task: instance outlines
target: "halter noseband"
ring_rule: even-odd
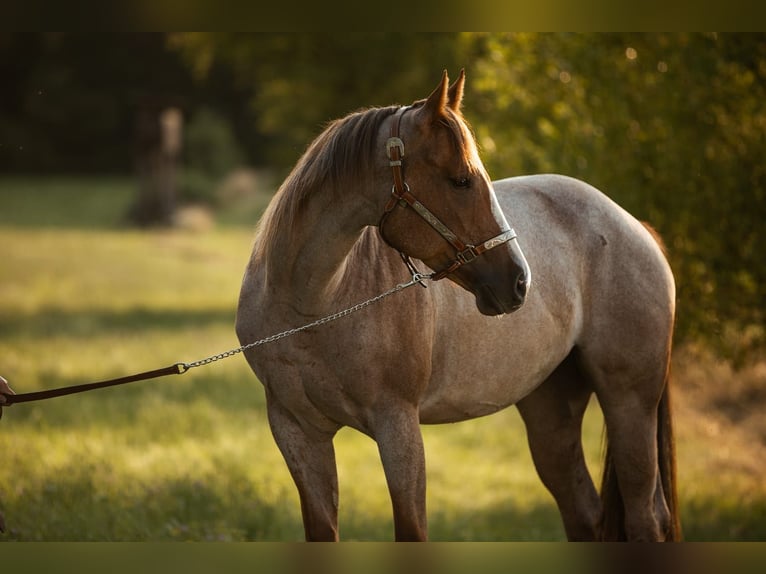
[[[463,265],[470,262],[480,255],[517,237],[515,231],[511,228],[477,246],[466,244],[416,198],[410,191],[409,187],[404,181],[402,169],[402,160],[404,156],[404,144],[399,135],[400,124],[403,116],[410,108],[404,107],[397,111],[392,123],[390,135],[386,143],[386,150],[393,173],[393,181],[392,195],[387,204],[379,224],[380,233],[384,240],[388,243],[383,234],[383,226],[387,218],[397,205],[404,207],[410,207],[447,241],[456,251],[455,259],[441,270],[432,274],[431,279],[435,281],[445,277]],[[416,270],[409,256],[399,251],[408,268],[415,274]]]

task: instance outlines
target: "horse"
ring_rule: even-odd
[[[601,192],[583,181],[555,174],[520,176],[492,182],[480,159],[473,133],[462,113],[465,72],[451,86],[446,71],[431,95],[408,106],[368,107],[331,122],[308,147],[261,216],[242,283],[235,327],[241,344],[312,321],[378,293],[406,276],[405,262],[434,270],[425,290],[414,286],[342,320],[307,329],[265,347],[249,348],[244,357],[264,387],[269,426],[298,490],[306,541],[338,541],[338,485],[333,438],[340,428],[348,426],[376,440],[391,501],[396,541],[427,541],[426,480],[421,424],[450,423],[487,415],[515,404],[523,418],[536,471],[557,504],[568,540],[675,540],[680,538],[668,379],[675,306],[674,278],[657,235]],[[581,425],[586,406],[594,392],[604,416],[607,445],[601,496],[589,475],[582,450]]]

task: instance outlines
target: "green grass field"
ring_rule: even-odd
[[[239,356],[179,376],[5,409],[0,426],[0,507],[8,527],[0,540],[86,541],[91,540],[232,540],[287,541],[303,539],[298,497],[268,428],[262,388]],[[0,179],[0,370],[18,393],[97,380],[197,359],[238,345],[232,328],[239,285],[252,241],[252,226],[218,225],[204,232],[129,230],[122,220],[134,192],[130,181],[117,179]],[[766,539],[766,488],[764,480],[766,430],[759,423],[766,388],[763,364],[737,374],[699,351],[682,351],[676,365],[682,517],[688,540]],[[512,409],[467,423],[423,428],[427,456],[429,524],[432,540],[562,540],[564,535],[554,503],[535,475],[519,415]],[[347,540],[391,540],[393,527],[384,478],[373,441],[355,432],[343,429],[336,438],[341,498],[341,537]],[[595,404],[586,417],[585,442],[594,477],[600,473],[601,417]],[[731,416],[719,404],[755,388],[757,397]]]

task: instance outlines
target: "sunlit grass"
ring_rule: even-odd
[[[301,539],[302,531],[297,494],[267,426],[262,389],[240,356],[176,377],[7,409],[0,430],[4,464],[0,466],[0,500],[9,526],[8,539],[32,540]],[[112,231],[55,227],[1,226],[0,243],[5,273],[0,285],[0,361],[3,373],[19,392],[102,379],[194,359],[237,346],[232,326],[239,285],[252,240],[252,230],[232,228],[207,233]],[[431,526],[433,539],[561,538],[562,533],[555,510],[531,467],[522,425],[513,410],[465,424],[424,428],[428,460]],[[346,429],[336,437],[341,495],[341,532],[345,539],[388,540],[393,532],[390,504],[376,446],[368,437]],[[514,527],[512,522],[518,518],[535,517]],[[538,525],[540,507],[547,525]]]
[[[301,540],[303,533],[297,494],[268,428],[262,388],[240,356],[178,376],[6,409],[0,425],[0,505],[9,529],[0,540]],[[4,211],[0,218],[0,370],[18,393],[102,379],[196,359],[237,346],[233,326],[240,281],[252,243],[252,228],[220,227],[201,233],[106,229],[94,224],[57,225],[53,216],[44,216],[41,226],[31,225],[32,197],[12,199],[23,221],[16,226]],[[534,472],[519,414],[513,409],[461,424],[422,427],[427,457],[429,528],[433,540],[561,540],[565,537],[555,505]],[[763,445],[722,418],[707,418],[682,399],[678,415],[680,493],[686,533],[691,540],[766,539],[766,488],[763,481]],[[346,428],[335,439],[339,469],[341,537],[348,540],[391,540],[394,534],[389,499],[375,442]],[[732,385],[738,374],[710,370],[712,358],[697,363],[694,358],[682,361],[673,376],[682,382],[677,399]],[[586,455],[596,480],[600,474],[601,416],[594,401],[584,423]],[[48,190],[44,197],[68,204],[89,201],[90,195],[65,186],[65,191]],[[0,200],[9,198],[8,183],[0,182]]]
[[[8,520],[10,538],[55,540],[128,539],[279,539],[300,537],[298,502],[265,420],[262,389],[240,358],[204,371],[97,393],[14,407],[6,411],[0,438],[4,462],[0,469],[0,499]],[[251,241],[249,231],[233,231],[201,236],[187,234],[13,229],[0,229],[7,280],[0,282],[0,356],[3,372],[20,392],[111,377],[199,358],[237,345],[232,326],[238,286]]]

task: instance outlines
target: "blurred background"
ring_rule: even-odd
[[[445,67],[454,75],[464,66],[468,75],[465,114],[474,126],[489,173],[495,178],[538,172],[558,172],[587,180],[659,230],[667,243],[679,286],[679,335],[701,337],[738,360],[765,343],[766,266],[762,265],[766,207],[766,37],[760,34],[163,34],[6,34],[0,37],[0,174],[33,176],[134,176],[136,195],[125,218],[141,225],[170,225],[177,209],[194,204],[222,210],[250,195],[252,212],[238,207],[229,213],[254,220],[263,203],[252,199],[253,190],[271,193],[324,123],[363,106],[410,102],[428,93]]]
[[[486,167],[493,178],[554,171],[586,180],[660,231],[678,283],[676,376],[686,449],[680,470],[688,469],[685,504],[693,539],[766,539],[766,492],[762,482],[766,436],[766,327],[766,34],[670,33],[633,34],[493,33],[238,34],[228,33],[4,33],[0,39],[0,371],[19,392],[134,370],[134,356],[148,357],[145,368],[230,347],[238,286],[258,217],[288,171],[327,122],[361,107],[410,103],[429,94],[446,68],[453,78],[465,67],[467,78],[464,112],[474,129]],[[127,455],[123,474],[146,486],[129,499],[151,513],[158,472],[167,476],[167,503],[151,517],[140,515],[151,530],[116,524],[100,504],[116,505],[100,444],[85,441],[93,429],[79,427],[67,405],[11,408],[2,422],[25,430],[14,437],[0,426],[0,444],[17,466],[0,483],[0,507],[16,513],[15,539],[118,538],[300,538],[300,520],[288,477],[284,474],[267,493],[238,486],[249,499],[265,501],[267,522],[284,511],[289,515],[277,528],[251,523],[254,513],[227,506],[232,483],[186,481],[159,463],[182,451],[205,468],[208,453],[182,449],[172,440],[165,455],[148,462],[138,450],[166,431],[192,432],[177,405],[190,407],[206,430],[226,428],[211,448],[226,452],[247,426],[236,410],[246,404],[260,414],[263,399],[242,400],[241,383],[252,376],[243,368],[225,367],[216,378],[219,416],[184,392],[208,390],[202,376],[190,375],[191,386],[161,393],[162,420],[149,425],[157,433],[128,438],[137,416],[122,403],[86,398],[77,403],[112,443],[136,446],[140,463]],[[518,536],[561,538],[554,508],[540,489],[538,505],[490,497],[477,528],[467,525],[476,509],[452,507],[445,492],[442,537],[473,539],[504,537],[494,526],[514,521],[552,524]],[[89,523],[74,528],[64,506],[60,519],[44,519],[64,491],[74,504],[86,497],[94,507]],[[349,521],[362,535],[388,511],[384,492],[370,518],[358,514]],[[470,425],[457,442],[467,448],[500,448]],[[27,455],[55,448],[71,457],[35,467]],[[53,443],[44,425],[73,425],[68,444]],[[253,477],[254,466],[229,467],[229,476]],[[49,353],[41,364],[30,364],[42,341]],[[432,448],[454,448],[434,430]],[[262,419],[264,434],[249,439],[272,448]],[[241,522],[220,523],[222,507]],[[600,428],[594,422],[592,441],[597,452]],[[719,481],[698,491],[710,475]],[[26,485],[12,487],[19,475]]]

